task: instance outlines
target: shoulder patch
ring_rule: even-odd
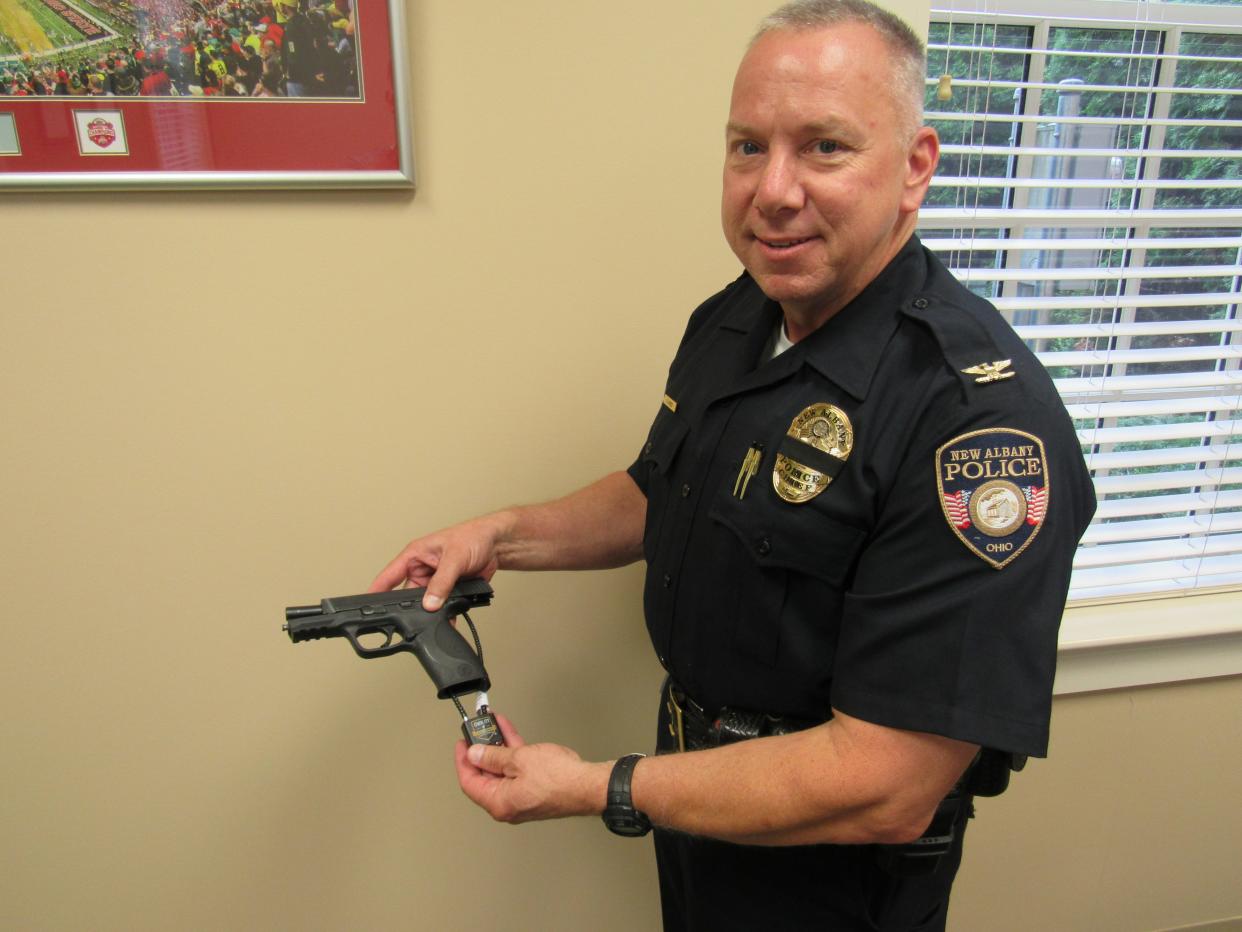
[[[1041,438],[1016,429],[992,428],[959,435],[936,450],[935,464],[941,507],[951,529],[970,551],[998,570],[1003,568],[1025,550],[1038,533],[1045,519],[1050,487],[1045,450]]]

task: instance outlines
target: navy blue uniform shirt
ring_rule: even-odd
[[[1074,550],[1094,511],[1094,496],[1074,428],[1045,370],[990,304],[968,292],[915,237],[856,299],[811,334],[774,359],[762,359],[782,314],[746,273],[695,311],[670,369],[665,395],[642,452],[628,472],[647,496],[645,614],[653,645],[665,669],[708,710],[728,706],[824,720],[834,708],[876,724],[927,732],[1023,754],[1046,754],[1057,637]],[[801,414],[803,425],[828,409],[830,426],[852,435],[848,456],[832,455],[788,434]],[[806,476],[816,476],[806,501],[787,501]]]

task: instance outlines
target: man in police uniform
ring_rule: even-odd
[[[798,0],[766,19],[738,69],[728,121],[722,216],[726,237],[747,272],[692,314],[646,443],[636,463],[558,501],[488,515],[410,542],[372,586],[427,585],[433,607],[458,577],[511,569],[599,568],[646,559],[645,613],[654,648],[671,677],[661,712],[659,750],[658,756],[592,764],[556,744],[527,745],[506,721],[507,748],[458,746],[458,775],[465,793],[499,820],[514,822],[594,813],[621,834],[641,834],[654,823],[666,929],[942,929],[980,757],[1006,766],[1013,756],[1045,754],[1059,621],[1075,546],[1095,504],[1074,431],[1046,373],[990,305],[961,288],[914,236],[916,215],[939,157],[936,134],[920,124],[925,70],[922,45],[903,23],[861,0]]]

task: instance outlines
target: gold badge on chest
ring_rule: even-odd
[[[849,457],[854,441],[854,433],[849,418],[839,407],[825,403],[817,403],[802,410],[792,421],[787,436],[820,452],[843,462]],[[794,504],[807,502],[822,492],[832,480],[832,475],[796,459],[796,454],[778,453],[773,470],[773,485],[780,498]]]

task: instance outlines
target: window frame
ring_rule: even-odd
[[[1242,582],[1224,586],[1076,600],[1067,607],[1062,625],[1056,693],[1061,694],[1242,673]],[[1008,179],[1034,180],[1031,154],[1039,120],[1051,120],[1040,113],[1043,94],[1057,92],[1042,79],[1050,31],[1058,27],[1162,30],[1161,54],[1176,54],[1185,32],[1242,34],[1242,5],[1213,5],[1105,0],[1040,0],[1037,12],[1028,12],[1034,0],[979,0],[972,2],[943,2],[932,7],[929,21],[1020,26],[1033,29],[1021,111],[1019,153],[1008,174]],[[1152,107],[1146,118],[1155,124],[1144,151],[1162,151],[1173,94],[1159,92],[1176,81],[1173,70],[1162,69],[1155,83],[1141,92],[1151,94]],[[1151,215],[1156,192],[1154,187],[1140,188],[1127,240],[1147,244],[1158,219]],[[1020,184],[1013,189],[1011,204],[994,210],[994,225],[1008,235],[1015,226],[1012,215],[1028,208],[1028,189]],[[1156,277],[1132,273],[1148,269],[1143,244],[1122,271],[1124,295],[1136,295],[1143,280]],[[1158,177],[1160,156],[1144,159],[1142,180]],[[1047,226],[1070,227],[1061,213],[1052,213]],[[1017,281],[1001,284],[1002,296],[1016,295]],[[934,74],[937,50],[929,48],[930,74]],[[1019,253],[1010,249],[1004,267],[1012,267]],[[1214,218],[1205,214],[1201,225],[1210,226]],[[961,227],[988,225],[978,219]],[[1233,316],[1238,315],[1237,302],[1229,302]],[[1080,211],[1073,222],[1088,222]],[[1235,277],[1230,295],[1240,291]],[[948,229],[946,222],[933,228]]]

